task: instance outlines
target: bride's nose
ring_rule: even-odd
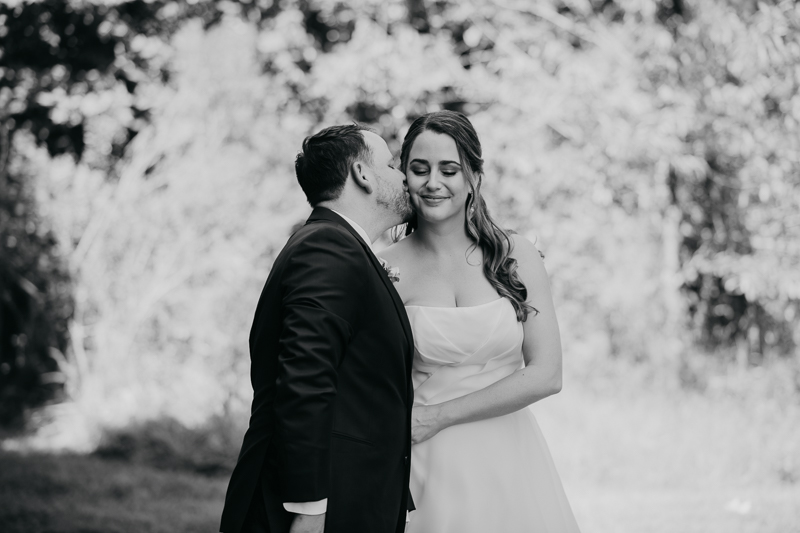
[[[440,185],[438,173],[435,171],[431,171],[428,178],[426,185],[426,189],[434,191],[439,189],[441,185]]]

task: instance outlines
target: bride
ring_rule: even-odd
[[[503,231],[492,221],[480,192],[482,173],[481,146],[471,122],[461,113],[442,111],[421,116],[411,125],[401,150],[401,170],[405,172],[417,219],[407,226],[406,237],[379,254],[388,264],[399,269],[400,279],[395,285],[406,306],[415,341],[413,375],[415,399],[412,417],[412,466],[410,488],[417,510],[410,514],[409,533],[530,533],[579,532],[548,450],[529,405],[561,390],[561,344],[547,274],[538,251],[529,240]]]

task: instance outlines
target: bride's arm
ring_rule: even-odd
[[[412,442],[418,443],[430,438],[443,429],[453,425],[506,415],[560,391],[562,383],[561,372],[561,344],[558,324],[554,309],[547,273],[538,251],[531,242],[520,236],[514,235],[514,249],[512,253],[518,264],[518,274],[525,285],[528,293],[528,303],[538,310],[538,314],[531,312],[523,325],[524,334],[523,351],[525,367],[505,378],[483,389],[456,399],[439,404],[415,407],[412,413]]]

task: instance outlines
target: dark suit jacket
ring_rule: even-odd
[[[410,373],[413,351],[412,333],[403,304],[383,268],[364,241],[340,216],[325,208],[315,208],[305,225],[293,235],[276,259],[259,300],[250,336],[251,377],[254,393],[250,423],[227,493],[220,529],[226,533],[239,533],[256,490],[261,492],[271,533],[288,531],[293,515],[283,510],[282,502],[309,502],[328,498],[326,533],[391,533],[404,531],[406,509],[414,509],[408,496],[410,461],[410,417],[413,395]]]

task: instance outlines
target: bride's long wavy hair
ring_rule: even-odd
[[[411,125],[404,139],[401,151],[401,171],[407,173],[409,153],[416,139],[424,130],[450,136],[456,144],[463,173],[471,190],[467,197],[466,206],[465,229],[473,241],[472,251],[479,246],[482,251],[484,275],[501,296],[509,299],[514,307],[518,321],[524,322],[531,311],[538,314],[537,310],[527,303],[527,289],[517,273],[517,261],[510,256],[513,249],[513,243],[509,233],[498,226],[492,219],[480,191],[483,174],[482,150],[476,131],[466,116],[457,112],[444,110],[426,114],[416,119]],[[416,214],[413,219],[406,224],[405,235],[410,235],[417,227]]]

